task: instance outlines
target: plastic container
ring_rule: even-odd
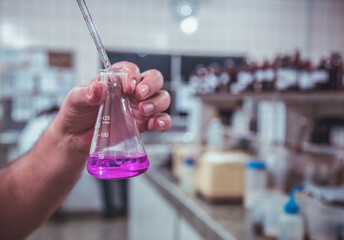
[[[278,239],[279,237],[279,219],[281,215],[283,212],[283,208],[284,204],[288,201],[288,196],[282,192],[278,190],[270,190],[266,192],[266,193],[263,204],[261,207],[263,208],[263,227],[264,235],[265,235],[267,239]]]
[[[290,199],[285,205],[284,209],[284,213],[280,216],[279,223],[280,224],[279,229],[280,227],[279,234],[279,240],[303,240],[305,231],[304,230],[304,224],[303,219],[299,212],[299,207],[293,199]]]
[[[189,157],[184,160],[181,167],[180,186],[182,190],[190,194],[192,194],[194,191],[194,178],[195,166],[195,162],[193,158],[191,157]]]
[[[266,166],[264,162],[259,160],[251,160],[246,164],[245,177],[245,190],[244,205],[246,209],[251,209],[255,202],[256,202],[256,198],[266,189],[267,179]]]
[[[327,202],[323,202],[317,197],[312,196],[307,194],[302,194],[300,198],[300,206],[302,206],[302,212],[305,218],[307,225],[307,232],[309,239],[316,240],[337,240],[344,239],[344,210],[342,206],[336,205],[332,205]]]

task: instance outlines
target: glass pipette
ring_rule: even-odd
[[[101,40],[97,30],[94,24],[91,16],[86,4],[84,0],[77,0],[77,2],[79,6],[85,21],[88,27],[90,33],[96,46],[102,62],[106,70],[111,70],[111,64]]]

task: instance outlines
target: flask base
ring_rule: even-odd
[[[149,161],[146,154],[138,153],[131,153],[127,156],[123,155],[111,156],[105,156],[99,153],[94,153],[89,155],[89,158],[87,164],[87,170],[89,174],[97,178],[104,179],[120,179],[129,178],[133,177],[138,176],[146,172],[149,167]]]

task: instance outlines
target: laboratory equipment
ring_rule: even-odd
[[[280,225],[280,229],[279,238],[281,240],[303,240],[304,238],[304,225],[302,217],[299,212],[299,207],[293,199],[291,199],[285,204],[283,213],[280,217],[279,221]]]
[[[281,215],[279,221],[279,240],[303,240],[305,236],[304,221],[302,216],[300,213],[299,205],[296,203],[295,199],[295,195],[297,191],[302,190],[304,186],[303,184],[298,184],[300,185],[297,185],[292,189],[290,193],[290,197],[288,201],[284,206],[284,211]]]
[[[260,160],[251,160],[246,164],[245,177],[245,188],[244,205],[246,209],[251,209],[255,203],[257,198],[265,191],[267,184],[267,177],[266,166],[264,162]]]
[[[122,83],[123,79],[127,74],[119,69],[111,69],[110,71],[106,70],[101,70],[100,77],[106,88],[106,98],[104,102],[100,107],[91,145],[89,157],[87,164],[87,170],[92,176],[103,179],[116,179],[127,178],[137,176],[145,172],[149,167],[149,163],[143,143],[131,109],[130,103],[123,90]]]
[[[191,194],[194,192],[194,188],[195,168],[195,159],[192,157],[187,157],[183,162],[181,166],[181,170],[180,187],[186,192],[190,194]]]
[[[106,88],[106,98],[104,103],[100,106],[96,123],[88,160],[87,165],[87,170],[92,176],[103,179],[116,179],[127,178],[137,176],[145,172],[149,167],[149,162],[131,108],[129,100],[123,91],[122,82],[127,73],[119,69],[111,69],[111,64],[94,23],[84,0],[76,0],[93,39],[105,69],[100,71],[101,80],[104,84]]]
[[[245,162],[252,157],[252,156],[244,152],[238,151],[207,151],[201,155],[197,163],[196,188],[196,192],[203,198],[208,201],[214,203],[233,202],[241,202],[244,195],[244,186]]]
[[[264,209],[262,218],[263,222],[263,227],[264,235],[265,235],[267,239],[278,239],[280,230],[279,227],[279,218],[283,212],[283,208],[284,204],[288,201],[288,196],[284,194],[284,192],[274,189],[276,190],[267,190],[265,193],[265,199],[261,202],[262,206],[253,206],[253,208],[258,208],[260,207]]]
[[[217,116],[213,116],[210,121],[208,126],[207,135],[207,146],[209,150],[222,150],[224,147],[224,134],[225,130],[220,118]]]
[[[97,30],[95,25],[93,21],[87,6],[84,0],[77,0],[77,2],[79,6],[85,21],[88,27],[90,33],[92,37],[97,49],[100,56],[103,64],[106,70],[110,70],[111,68],[111,64],[108,57]]]

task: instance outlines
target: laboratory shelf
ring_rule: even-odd
[[[318,154],[334,156],[340,156],[344,157],[344,149],[342,148],[325,145],[316,144],[307,142],[303,142],[299,144],[297,151],[298,151],[305,153],[314,154]],[[268,144],[278,146],[285,146],[283,145],[285,144],[276,142],[274,143],[267,143],[263,141],[265,140],[261,140],[257,134],[253,132],[248,132],[244,134],[236,132],[234,128],[229,127],[226,129],[226,133],[231,137],[236,138],[246,139],[245,140],[259,144],[263,144],[261,145]],[[296,151],[296,150],[289,149],[291,150],[289,151]]]
[[[324,154],[338,156],[344,157],[344,153],[344,149],[342,148],[335,147],[324,145],[314,144],[306,142],[305,142],[301,144],[301,150],[307,153],[320,154]],[[343,157],[343,162],[344,160],[344,158]]]
[[[344,117],[344,108],[342,107],[344,103],[344,91],[313,91],[311,92],[273,92],[251,93],[243,93],[236,95],[225,93],[216,93],[204,95],[198,94],[194,96],[201,100],[203,112],[199,118],[201,122],[202,129],[205,128],[216,111],[220,109],[235,109],[238,105],[238,103],[244,100],[263,101],[275,101],[284,102],[286,106],[286,126],[287,130],[286,143],[293,144],[298,139],[299,131],[299,126],[294,123],[298,123],[299,119],[307,119],[308,123],[312,125],[317,119],[328,116],[333,116]],[[319,154],[344,157],[344,149],[329,146],[325,145],[313,144],[306,141],[299,143],[299,150],[302,152],[312,154]],[[265,144],[254,132],[238,133],[233,128],[227,128],[227,134],[232,137],[243,139],[261,144]],[[204,139],[204,135],[200,134],[200,138]],[[282,143],[275,143],[278,145],[282,145]],[[304,137],[308,140],[309,136]]]
[[[311,92],[273,92],[251,93],[241,93],[236,95],[225,93],[209,94],[205,95],[197,94],[196,97],[209,104],[217,105],[221,106],[225,103],[239,101],[245,99],[250,99],[262,101],[278,101],[294,103],[301,104],[308,104],[315,103],[313,104],[326,103],[344,103],[344,91],[313,91]]]

